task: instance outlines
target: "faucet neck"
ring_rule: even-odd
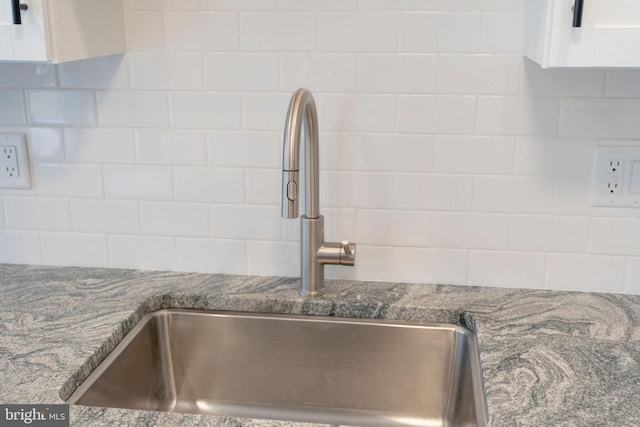
[[[319,208],[319,145],[317,112],[314,97],[309,90],[301,88],[294,93],[290,101],[285,125],[283,147],[283,174],[282,217],[287,218],[296,218],[299,214],[298,210],[300,157],[300,141],[303,129],[305,144],[305,217],[314,219],[320,217]]]

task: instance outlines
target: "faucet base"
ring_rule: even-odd
[[[301,287],[299,293],[304,297],[317,297],[323,295],[324,285],[324,266],[327,264],[353,266],[355,262],[355,255],[356,245],[344,239],[341,243],[328,242],[324,242],[324,217],[320,215],[316,218],[309,218],[305,216],[301,216]]]
[[[300,295],[307,297],[316,297],[322,295],[324,286],[324,264],[317,262],[316,254],[321,247],[324,241],[324,218],[321,214],[316,218],[309,218],[303,215],[300,219],[301,223],[301,282]]]

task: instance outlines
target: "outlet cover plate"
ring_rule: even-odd
[[[26,138],[24,134],[0,134],[0,153],[2,152],[1,147],[15,147],[15,152],[17,164],[17,174],[11,177],[9,176],[0,175],[0,189],[27,189],[31,188],[31,183],[28,154],[27,149]]]
[[[625,207],[640,208],[640,193],[630,192],[638,183],[631,181],[637,179],[638,173],[634,173],[634,165],[640,162],[640,146],[597,146],[594,158],[594,162],[591,189],[591,206]],[[612,193],[609,189],[608,184],[614,181],[620,183],[620,190]],[[612,173],[611,164],[612,161],[621,161],[622,168]]]

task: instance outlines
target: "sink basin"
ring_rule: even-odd
[[[104,361],[70,397],[68,403],[81,405],[323,423],[370,426],[485,426],[487,417],[476,339],[471,331],[458,325],[377,320],[347,319],[324,317],[167,309],[151,313],[144,317]]]

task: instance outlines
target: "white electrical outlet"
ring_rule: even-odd
[[[31,188],[31,183],[26,141],[24,134],[0,134],[0,189],[26,189]]]
[[[604,193],[611,194],[620,194],[622,191],[622,184],[624,173],[624,160],[618,159],[612,159],[608,161],[607,168],[607,174],[606,187],[602,189]]]
[[[17,159],[16,152],[16,147],[12,145],[0,145],[0,176],[7,178],[14,178],[19,176],[19,172]]]
[[[591,205],[596,206],[625,207],[640,207],[640,193],[636,190],[640,185],[640,173],[636,170],[640,164],[640,146],[597,146],[594,158],[594,165],[591,190]]]

